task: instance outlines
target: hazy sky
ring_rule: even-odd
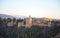
[[[0,0],[0,14],[4,14],[15,15],[20,15],[29,16],[30,15],[34,17],[45,17],[56,18],[60,18],[60,0]]]

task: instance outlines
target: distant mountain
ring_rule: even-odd
[[[27,18],[27,16],[23,16],[15,15],[13,16],[18,19],[21,18],[22,19]]]
[[[14,18],[14,16],[4,14],[0,14],[0,17],[3,18]]]
[[[12,16],[12,15],[0,14],[0,17],[3,18],[13,18],[20,19],[18,18],[24,19],[22,18],[27,18],[27,16],[22,16],[16,15]]]
[[[29,18],[27,16],[15,15],[10,15],[4,14],[0,14],[0,17],[3,18],[13,18],[20,19]],[[55,19],[49,18],[52,20],[57,21],[55,20],[60,20],[60,19]],[[32,17],[35,18],[37,17]],[[43,17],[42,19],[44,19]]]

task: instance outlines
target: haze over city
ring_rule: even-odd
[[[31,15],[33,17],[42,17],[55,18],[60,18],[60,0],[0,0],[0,14],[4,14],[13,15],[22,15],[27,16]]]

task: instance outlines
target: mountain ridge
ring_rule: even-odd
[[[26,18],[28,17],[26,16],[19,16],[19,15],[17,16],[13,15],[15,16],[4,14],[0,14],[0,18],[17,18],[15,19],[23,18],[21,19]]]

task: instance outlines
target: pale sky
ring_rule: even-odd
[[[55,18],[60,18],[60,0],[0,0],[0,14],[4,14],[13,15],[18,15],[27,16],[31,15],[33,17],[42,17]]]

